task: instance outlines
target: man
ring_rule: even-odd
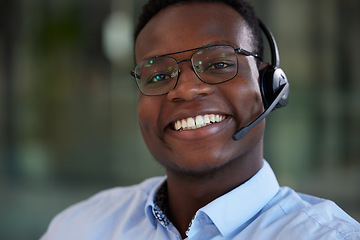
[[[234,141],[234,134],[257,119],[264,111],[263,97],[259,85],[259,71],[269,66],[261,61],[262,43],[258,22],[252,8],[244,1],[191,1],[151,0],[145,7],[136,31],[135,48],[136,68],[132,73],[139,87],[138,117],[144,140],[155,159],[166,168],[167,177],[149,179],[139,185],[105,191],[64,211],[54,219],[42,239],[244,239],[360,239],[360,225],[332,202],[297,193],[288,188],[280,188],[270,166],[263,158],[263,138],[265,122],[260,120],[248,133]]]

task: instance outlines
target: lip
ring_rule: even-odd
[[[198,140],[210,137],[214,137],[214,135],[219,134],[221,134],[225,129],[229,128],[231,124],[235,120],[229,115],[223,114],[221,115],[226,115],[226,119],[220,122],[214,123],[211,124],[197,129],[178,131],[174,130],[173,126],[173,122],[168,125],[165,129],[165,134],[177,139],[182,140],[190,141],[193,140]]]

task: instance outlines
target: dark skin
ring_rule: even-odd
[[[263,106],[259,86],[259,69],[254,58],[238,54],[239,66],[239,72],[235,78],[227,82],[215,85],[205,84],[198,79],[188,62],[179,63],[181,71],[177,86],[166,95],[158,96],[149,96],[139,95],[138,112],[140,127],[145,141],[150,151],[156,160],[166,168],[169,199],[170,219],[183,237],[196,211],[210,202],[237,187],[253,176],[262,167],[263,151],[263,136],[265,125],[265,120],[251,130],[245,137],[238,141],[233,141],[232,136],[237,130],[246,125],[259,116],[263,110]],[[174,5],[163,10],[150,20],[136,39],[135,52],[137,62],[149,57],[200,47],[215,42],[227,43],[250,51],[254,51],[251,31],[240,14],[230,7],[222,3],[187,3],[182,5]],[[176,131],[172,128],[176,120],[212,113],[227,116],[224,121],[193,130]],[[187,59],[191,57],[192,51],[174,55],[177,60]]]

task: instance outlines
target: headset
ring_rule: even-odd
[[[289,100],[289,83],[287,78],[284,72],[280,67],[280,62],[279,51],[274,37],[270,30],[266,26],[259,18],[258,20],[260,28],[264,34],[269,44],[271,55],[271,60],[270,65],[259,71],[260,83],[260,88],[263,102],[265,110],[262,114],[248,125],[239,129],[233,136],[233,139],[237,141],[244,137],[252,128],[260,122],[271,112],[277,108],[283,107],[287,105]]]

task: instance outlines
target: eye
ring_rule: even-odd
[[[159,74],[155,75],[149,78],[147,82],[147,84],[156,83],[157,83],[171,79],[171,76],[168,74]]]
[[[178,71],[172,68],[167,70],[171,70],[173,71],[166,71],[154,74],[148,78],[147,83],[146,81],[147,86],[149,84],[157,84],[161,83],[165,84],[173,79],[177,76]]]
[[[218,69],[222,69],[230,66],[230,64],[223,62],[218,62],[220,63],[215,63],[210,65],[208,69],[214,69],[214,70]]]
[[[207,65],[207,69],[206,67],[205,71],[215,71],[230,70],[236,64],[233,61],[224,59],[215,59],[213,60],[208,62]]]

